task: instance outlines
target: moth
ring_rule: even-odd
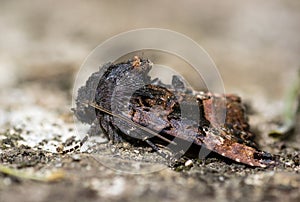
[[[165,84],[159,79],[153,79],[148,75],[153,65],[150,60],[135,56],[130,60],[116,64],[110,63],[105,65],[97,72],[93,73],[82,87],[78,91],[75,113],[78,120],[91,125],[90,133],[95,133],[94,127],[98,125],[110,141],[115,142],[126,141],[137,144],[145,143],[164,156],[158,145],[166,146],[176,153],[180,151],[187,152],[189,147],[198,148],[204,148],[234,161],[256,167],[265,167],[273,163],[272,155],[266,152],[258,150],[254,139],[255,135],[250,130],[243,104],[239,96],[228,94],[220,95],[209,92],[197,92],[186,86],[180,76],[174,75],[171,84]]]

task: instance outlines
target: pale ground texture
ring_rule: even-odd
[[[194,0],[180,1],[52,1],[8,1],[0,0],[0,165],[16,169],[30,175],[47,176],[57,172],[57,182],[44,182],[19,178],[0,173],[0,201],[151,201],[300,201],[299,148],[300,130],[299,123],[289,136],[281,141],[268,136],[268,132],[282,119],[286,93],[295,79],[300,65],[299,55],[300,49],[300,2],[296,0],[278,1],[216,1],[198,1]],[[279,166],[265,169],[252,168],[212,156],[204,160],[193,160],[193,166],[180,166],[175,169],[166,167],[159,157],[152,166],[165,166],[160,172],[133,175],[115,171],[98,162],[84,148],[80,151],[62,156],[56,153],[56,147],[71,137],[77,135],[73,121],[71,106],[73,85],[76,74],[87,55],[100,43],[106,39],[124,31],[148,27],[157,27],[171,29],[187,35],[203,46],[212,57],[219,69],[227,92],[239,94],[251,109],[250,124],[262,149],[278,155],[283,164]],[[93,138],[105,152],[107,148],[137,158],[143,155],[157,157],[147,148],[134,148],[130,145],[110,146],[102,136]]]

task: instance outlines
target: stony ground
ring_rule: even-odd
[[[50,1],[25,3],[18,1],[1,1],[0,12],[0,148],[0,201],[198,201],[300,201],[300,177],[299,172],[300,138],[299,114],[295,129],[284,139],[271,138],[267,133],[279,125],[285,102],[284,97],[296,75],[297,70],[300,65],[298,56],[300,48],[299,33],[299,2],[290,0],[284,3],[272,2],[249,1],[241,3],[232,0],[225,3],[216,1],[196,3],[191,1],[175,4],[160,2],[140,4],[134,1],[119,1],[118,6],[108,1],[92,1],[88,4],[83,1],[71,2],[63,1],[59,4],[54,4]],[[267,168],[253,168],[223,159],[213,154],[204,159],[181,160],[179,164],[172,168],[168,167],[165,162],[148,148],[136,147],[127,144],[111,145],[102,135],[91,138],[81,150],[60,156],[55,149],[62,144],[75,144],[79,139],[71,110],[72,93],[74,80],[81,63],[91,50],[102,41],[118,33],[140,27],[164,27],[187,34],[203,46],[211,55],[219,68],[227,92],[238,93],[248,105],[251,126],[262,149],[276,155],[281,164]],[[133,160],[120,160],[120,154],[129,157]],[[117,166],[127,173],[112,169]],[[151,159],[146,162],[139,162],[144,158]],[[100,152],[94,154],[95,148]],[[181,9],[182,13],[176,10]]]
[[[278,141],[269,146],[283,164],[268,168],[253,168],[231,162],[213,155],[204,160],[194,159],[191,165],[185,164],[187,160],[183,158],[177,166],[170,168],[149,149],[140,147],[133,147],[129,145],[112,145],[106,142],[104,137],[92,138],[88,141],[98,143],[100,153],[92,153],[87,149],[88,145],[80,151],[64,155],[57,154],[54,148],[63,143],[76,143],[76,135],[71,112],[59,106],[65,106],[59,102],[57,107],[40,102],[37,96],[27,94],[30,98],[23,97],[28,103],[24,101],[22,107],[13,102],[20,96],[20,90],[25,93],[26,89],[18,89],[19,93],[12,90],[9,99],[1,99],[4,117],[9,117],[10,122],[3,120],[7,129],[0,131],[0,159],[1,165],[23,172],[20,178],[0,173],[0,201],[53,201],[62,199],[68,201],[82,201],[102,199],[117,201],[153,201],[157,200],[172,201],[236,201],[240,200],[251,201],[298,201],[300,197],[299,191],[300,187],[299,162],[300,153],[298,145],[288,141]],[[53,93],[56,95],[63,94],[60,90],[47,89],[37,87],[34,91],[49,95]],[[118,153],[131,156],[133,160],[122,161],[117,157],[111,156]],[[150,163],[140,163],[137,156],[146,156],[150,159]],[[40,86],[41,84],[34,82],[24,84],[32,89],[34,85]],[[40,177],[37,179],[26,179],[26,176],[33,177]],[[124,164],[124,170],[119,164]],[[117,171],[110,168],[120,168]],[[291,134],[295,136],[299,132]],[[131,174],[135,172],[139,174]]]

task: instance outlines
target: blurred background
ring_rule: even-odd
[[[247,99],[262,112],[268,111],[272,117],[281,109],[283,97],[290,84],[294,80],[300,64],[299,56],[300,46],[300,2],[296,0],[281,1],[277,0],[267,1],[252,0],[242,1],[233,0],[221,1],[214,0],[208,1],[191,0],[181,1],[146,1],[142,2],[137,0],[101,1],[92,0],[88,1],[78,0],[71,1],[67,0],[57,1],[46,0],[42,1],[36,0],[25,1],[7,0],[0,0],[0,89],[2,98],[9,95],[8,91],[22,89],[22,91],[17,91],[17,99],[19,103],[26,94],[31,96],[38,97],[38,101],[54,107],[69,105],[72,87],[76,73],[87,56],[95,47],[105,40],[115,35],[132,29],[153,27],[170,29],[185,34],[201,45],[210,55],[219,69],[227,92],[240,94],[243,98]],[[17,101],[13,99],[8,102]],[[24,91],[28,85],[28,90]]]
[[[299,156],[299,123],[293,137],[289,142],[281,141],[277,144],[272,144],[275,140],[268,135],[276,119],[280,117],[284,108],[285,97],[297,75],[300,65],[300,0],[228,0],[224,1],[216,0],[154,0],[150,1],[130,0],[62,0],[58,1],[48,0],[0,0],[0,163],[6,161],[7,166],[16,168],[20,165],[29,165],[28,170],[33,174],[60,168],[68,172],[66,180],[59,183],[35,183],[31,181],[21,181],[0,173],[0,201],[81,201],[100,198],[104,201],[114,198],[119,201],[192,201],[240,201],[248,197],[252,201],[299,201]],[[83,153],[77,153],[60,157],[56,154],[56,148],[63,143],[75,140],[77,135],[71,109],[73,84],[81,65],[92,50],[105,40],[120,33],[134,29],[148,27],[169,29],[183,34],[193,39],[207,51],[216,64],[222,77],[226,92],[239,94],[252,110],[250,121],[251,127],[257,136],[262,149],[275,154],[280,154],[287,161],[285,169],[278,167],[279,175],[274,172],[264,172],[260,169],[251,169],[235,163],[219,163],[215,160],[203,162],[190,171],[176,172],[171,169],[166,169],[162,172],[144,175],[123,175],[105,167]],[[36,157],[49,160],[40,162]],[[129,200],[130,196],[137,200]]]

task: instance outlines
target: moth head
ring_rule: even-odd
[[[143,59],[138,56],[134,56],[132,60],[131,61],[132,66],[134,70],[145,74],[149,74],[147,73],[151,70],[153,63],[148,59]]]

